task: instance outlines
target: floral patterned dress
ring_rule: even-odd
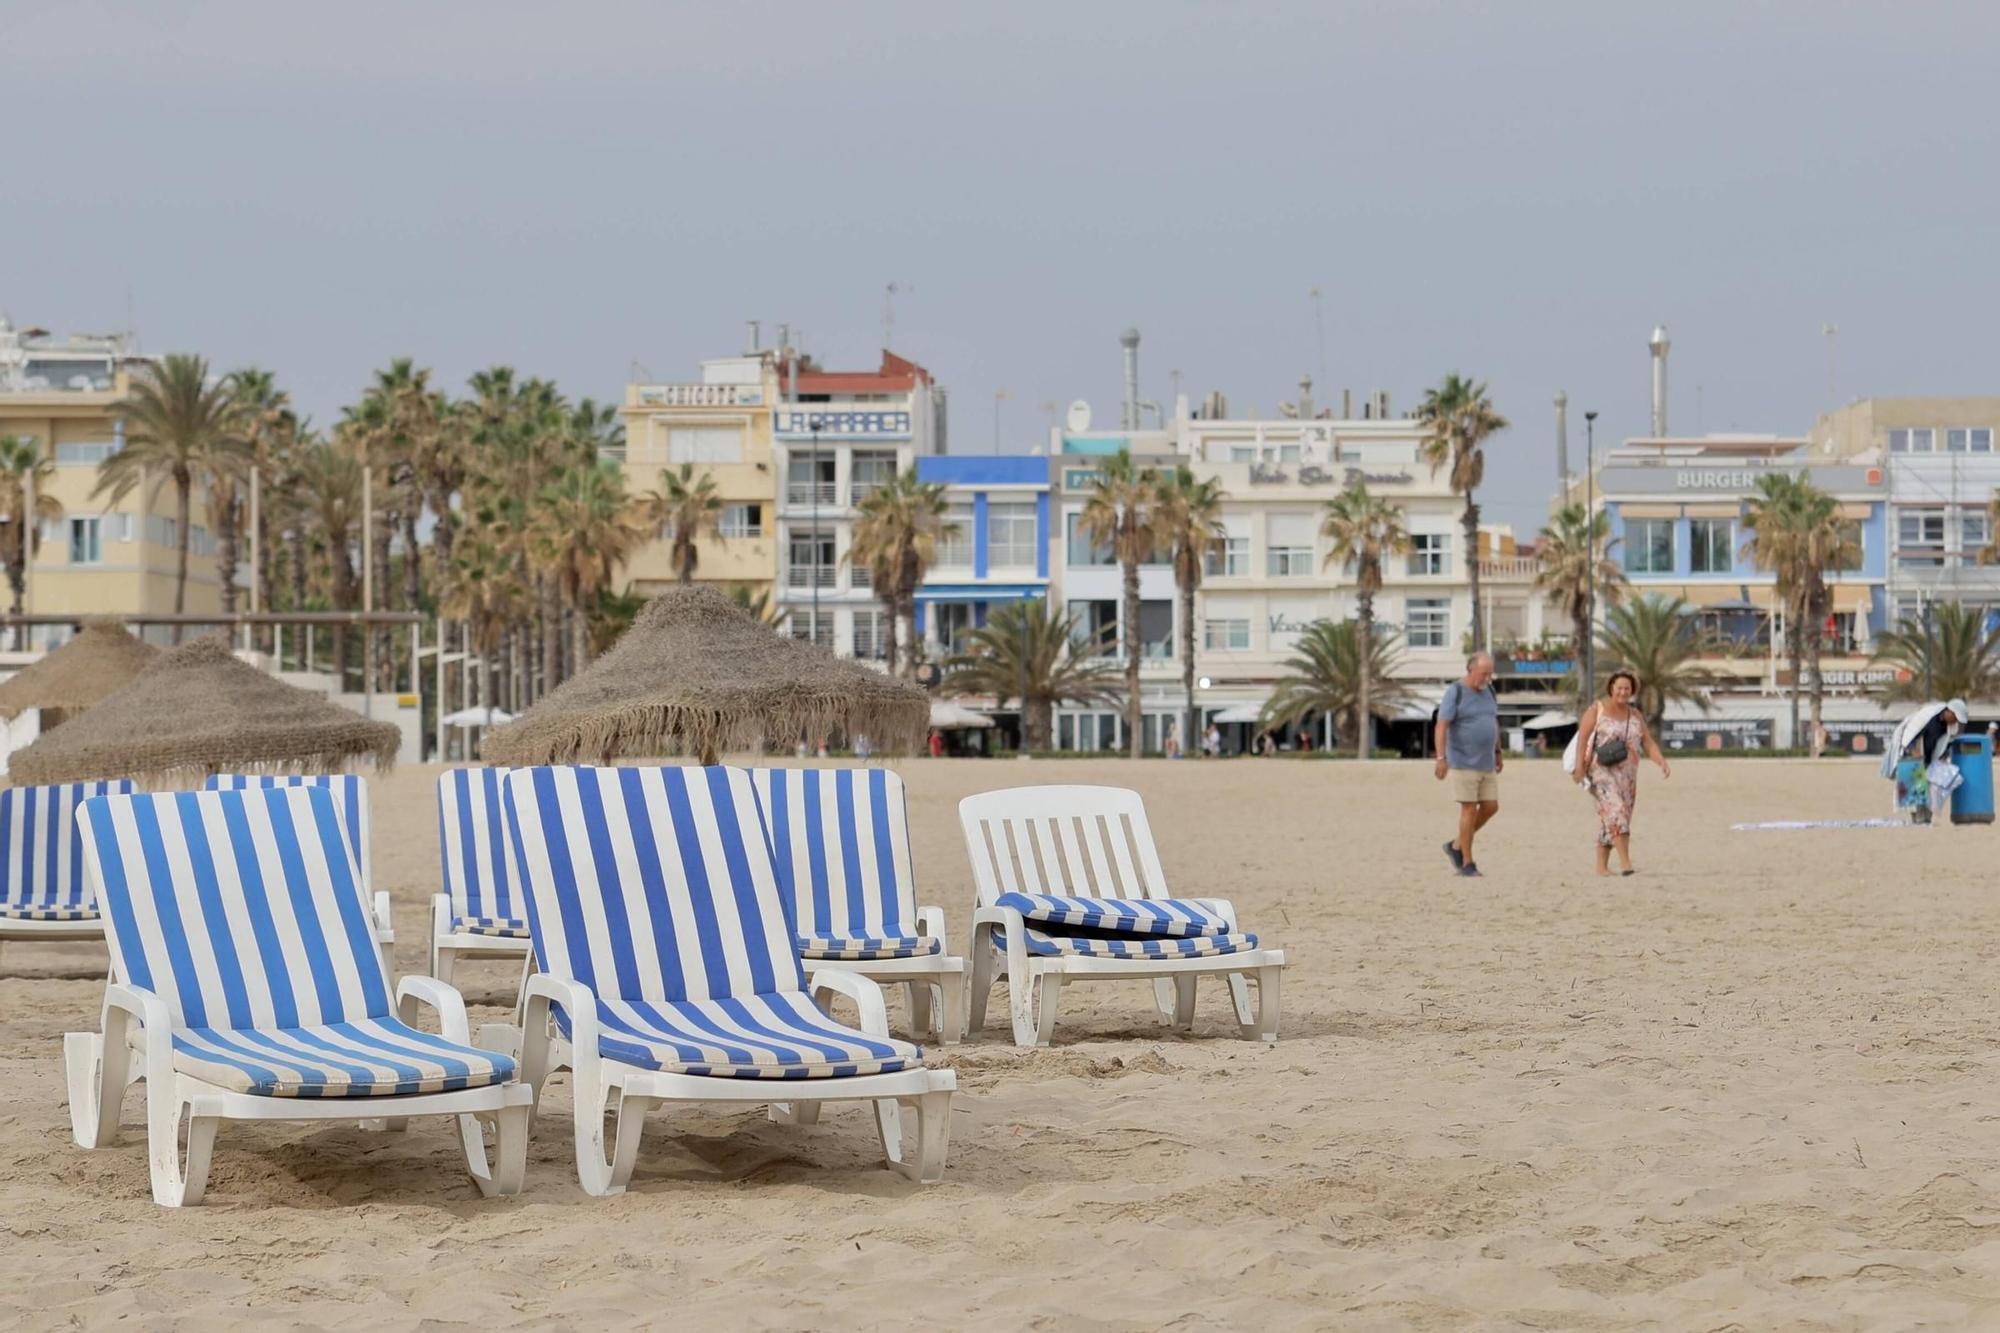
[[[1589,775],[1600,825],[1598,846],[1611,847],[1615,837],[1630,836],[1632,815],[1637,793],[1637,776],[1642,740],[1645,734],[1644,722],[1636,708],[1629,707],[1624,720],[1613,719],[1606,708],[1599,705],[1592,735],[1592,758]],[[1614,737],[1624,741],[1627,751],[1625,761],[1615,765],[1605,765],[1596,761],[1596,750]]]

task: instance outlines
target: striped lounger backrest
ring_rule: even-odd
[[[794,927],[799,937],[840,936],[877,939],[916,935],[916,906],[903,781],[886,770],[749,768],[764,814],[781,886],[794,915]]]
[[[723,767],[615,768],[516,768],[504,783],[518,875],[531,896],[530,918],[537,965],[549,974],[588,985],[600,999],[699,1000],[800,991],[805,984],[748,773]]]
[[[203,790],[240,790],[291,787],[318,787],[329,791],[333,796],[360,871],[362,888],[366,893],[372,883],[372,863],[367,792],[361,776],[353,774],[312,775],[210,775]]]
[[[84,907],[92,901],[85,883],[81,833],[76,822],[76,808],[88,797],[132,792],[133,783],[122,780],[43,786],[13,787],[0,792],[0,901],[15,907]]]
[[[987,792],[965,798],[959,806],[980,903],[989,907],[1006,892],[1111,899],[1167,898],[1171,897],[1140,797],[1134,790],[1101,786],[1043,786]]]
[[[347,1022],[391,1013],[390,994],[349,846],[332,795],[317,786],[97,797],[81,808],[86,864],[100,898],[118,980],[157,993],[180,1026],[219,1029],[288,1028]]]
[[[528,912],[524,893],[520,891],[508,842],[502,785],[509,768],[452,769],[439,777],[437,792],[443,882],[455,916],[467,918],[526,920]]]

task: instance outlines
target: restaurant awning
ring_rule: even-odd
[[[1837,613],[1864,613],[1871,609],[1873,601],[1873,588],[1869,585],[1836,584],[1831,586],[1833,611]]]

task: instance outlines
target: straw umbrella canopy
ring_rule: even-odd
[[[79,711],[95,705],[133,679],[159,655],[160,650],[127,633],[118,619],[86,619],[79,634],[0,684],[0,716],[11,718],[28,709]]]
[[[881,752],[914,751],[926,734],[930,700],[921,688],[778,633],[713,588],[685,586],[654,597],[609,652],[508,725],[486,733],[480,752],[487,762],[518,766],[610,761],[616,758],[688,753],[711,765],[722,751],[839,732],[851,737],[866,735]]]
[[[368,721],[314,693],[283,682],[237,659],[222,639],[210,635],[165,652],[131,682],[72,721],[43,736],[10,758],[9,773],[17,783],[40,784],[127,778],[165,787],[223,772],[268,771],[319,773],[341,771],[351,760],[372,756],[379,770],[389,768],[402,742],[400,729],[392,723]]]

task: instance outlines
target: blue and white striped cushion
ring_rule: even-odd
[[[754,783],[782,889],[802,945],[814,940],[884,941],[917,938],[914,879],[907,824],[905,790],[901,778],[882,769],[748,769]]]
[[[819,1015],[809,998],[749,775],[733,768],[540,768],[515,770],[504,783],[517,870],[532,896],[531,920],[537,965],[544,971],[591,987],[607,1028],[600,1048],[606,1057],[677,1070],[759,1077],[834,1076],[903,1067],[922,1058],[913,1045],[875,1039]]]
[[[528,939],[531,935],[530,924],[525,920],[494,918],[452,917],[452,932],[507,938]]]
[[[1018,910],[1025,920],[1062,926],[1115,931],[1133,935],[1177,937],[1222,935],[1230,933],[1231,923],[1196,902],[1177,899],[1116,899],[1010,892],[999,895],[996,906]]]
[[[869,1037],[824,1016],[803,992],[703,1001],[599,1001],[600,1052],[610,1059],[671,1072],[744,1078],[841,1077],[898,1071],[921,1062],[922,1051],[910,1042]],[[568,1016],[558,1013],[558,1025],[568,1034]]]
[[[19,920],[82,921],[97,917],[95,900],[86,882],[82,837],[75,818],[78,805],[89,797],[130,792],[133,786],[128,780],[16,788],[0,791],[0,917]]]
[[[453,769],[440,776],[437,787],[442,881],[458,929],[474,933],[528,937],[528,898],[519,883],[508,843],[502,784],[510,769],[502,768]]]
[[[365,894],[371,892],[372,872],[367,791],[361,776],[353,774],[309,775],[243,774],[210,775],[205,781],[203,790],[248,790],[296,787],[317,787],[328,791],[333,797],[351,848],[359,866],[361,886]]]
[[[1025,930],[1027,951],[1031,954],[1046,956],[1068,955],[1126,959],[1194,957],[1231,954],[1258,948],[1257,936],[1247,933],[1178,937],[1139,937],[1084,933],[1058,933],[1027,926]],[[1005,948],[1004,932],[994,931],[995,945]]]
[[[512,1077],[513,1060],[419,1032],[396,1019],[353,856],[332,794],[317,786],[94,797],[79,810],[86,864],[99,893],[117,979],[158,996],[172,1017],[176,1069],[230,1089],[271,1095],[338,1096],[487,1084]]]
[[[943,940],[932,936],[900,936],[886,939],[819,936],[799,939],[798,948],[802,958],[823,961],[872,961],[937,955],[943,951]]]

